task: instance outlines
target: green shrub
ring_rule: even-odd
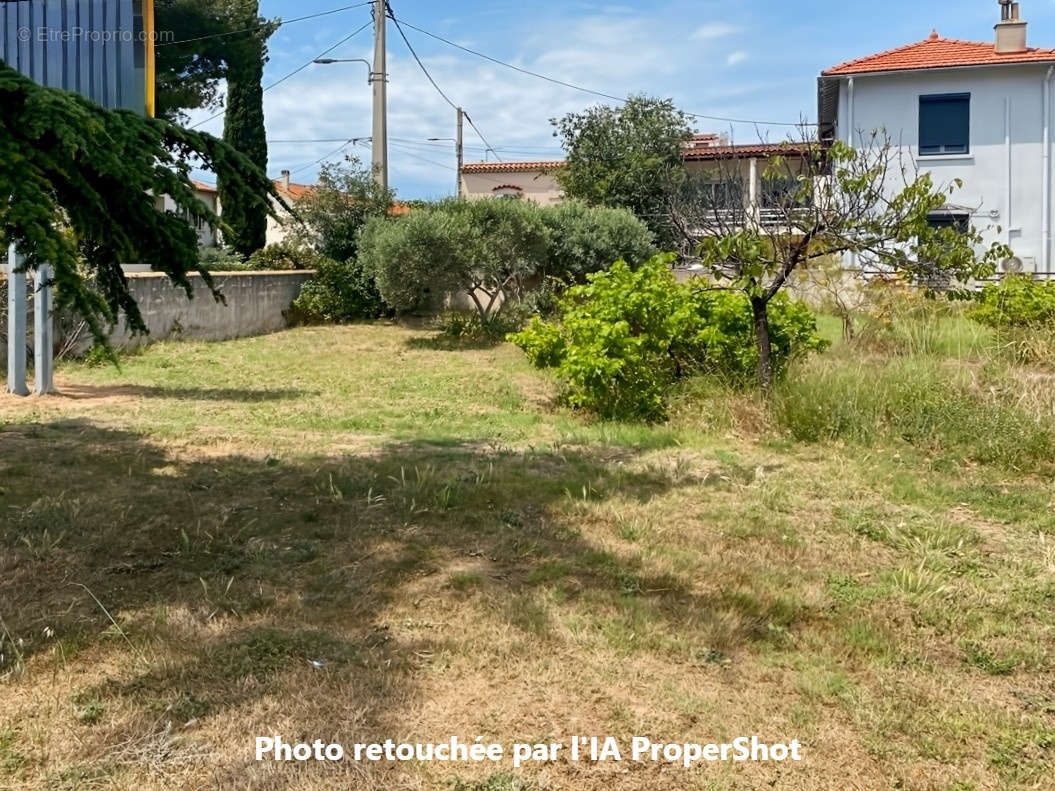
[[[968,313],[972,319],[987,326],[999,329],[1013,327],[1055,327],[1055,282],[1034,281],[1030,276],[1006,276],[998,284],[987,284],[980,293],[977,306]]]
[[[246,271],[250,268],[239,254],[224,246],[199,248],[199,263],[208,271]]]
[[[554,368],[563,385],[562,400],[572,407],[590,410],[608,419],[659,420],[665,416],[668,393],[675,381],[696,374],[711,374],[739,383],[750,381],[757,369],[757,352],[749,301],[742,292],[711,290],[700,284],[679,285],[671,271],[672,255],[659,255],[634,270],[624,262],[618,262],[607,271],[587,276],[587,284],[570,288],[561,299],[558,320],[550,323],[537,318],[524,330],[508,338],[525,351],[536,366]],[[774,367],[779,375],[794,356],[825,347],[825,343],[816,333],[815,319],[807,308],[780,295],[770,303]]]
[[[484,319],[477,312],[465,311],[448,311],[442,314],[437,323],[442,336],[452,340],[489,343],[498,343],[510,333],[520,329],[524,326],[526,319],[524,311],[519,307],[512,306]]]
[[[360,262],[354,259],[344,262],[339,262],[320,257],[315,266],[316,274],[312,279],[304,283],[298,296],[292,306],[293,316],[296,321],[308,323],[329,322],[340,322],[376,318],[384,315],[386,308],[372,276],[364,270]]]
[[[526,201],[503,200],[451,201],[443,201],[430,209],[416,210],[401,218],[370,221],[364,229],[360,241],[360,258],[367,269],[375,273],[380,291],[387,303],[399,310],[413,309],[429,297],[455,292],[467,294],[485,324],[507,305],[517,302],[525,292],[529,279],[536,275],[544,264],[549,238],[537,206]]]
[[[550,234],[548,253],[544,271],[547,276],[568,282],[582,282],[587,274],[605,270],[618,260],[627,261],[632,267],[640,265],[656,253],[653,234],[644,223],[627,210],[601,207],[589,207],[582,203],[572,201],[542,209],[541,216]]]
[[[288,242],[282,242],[269,245],[253,253],[246,261],[247,268],[253,270],[307,270],[314,269],[319,260],[320,256],[309,248],[298,246]]]

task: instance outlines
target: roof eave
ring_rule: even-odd
[[[887,76],[917,72],[926,72],[956,70],[969,70],[998,67],[1003,68],[1014,66],[1041,66],[1055,64],[1055,55],[1048,59],[1038,59],[1026,61],[996,62],[989,63],[946,65],[897,69],[853,71],[840,71],[834,72],[830,70],[821,72],[821,77],[835,79],[853,77]]]

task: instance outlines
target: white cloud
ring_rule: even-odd
[[[672,97],[687,111],[739,118],[770,117],[774,98],[802,93],[806,107],[813,98],[813,81],[790,77],[757,82],[740,79],[720,81],[699,80],[699,73],[744,61],[749,53],[714,47],[671,48],[671,22],[644,14],[605,17],[594,13],[589,16],[535,20],[505,52],[501,46],[475,41],[468,46],[495,54],[518,66],[615,96],[637,93]],[[464,107],[504,160],[556,159],[563,156],[548,120],[608,100],[524,75],[443,47],[419,48],[423,60],[445,93]],[[389,117],[391,182],[405,198],[451,195],[454,187],[454,154],[450,142],[429,143],[426,138],[451,138],[455,130],[455,113],[432,88],[397,40],[390,53]],[[371,95],[361,63],[314,65],[263,95],[269,139],[344,139],[371,134]],[[314,180],[317,168],[312,162],[334,150],[340,142],[270,145],[268,172],[301,168],[292,178],[306,184]],[[322,46],[310,43],[306,52],[275,49],[264,82],[271,82],[319,52]],[[469,125],[465,126],[466,162],[483,161],[485,148]],[[333,53],[341,57],[371,57],[366,35]],[[732,131],[731,123],[700,118],[700,131]],[[369,143],[345,149],[369,162]],[[745,142],[758,138],[753,125],[738,125]],[[222,130],[222,118],[203,126],[214,134]],[[797,105],[785,111],[791,122],[799,117]],[[194,120],[201,120],[212,113],[194,113]]]
[[[696,40],[711,40],[729,37],[741,32],[742,28],[723,22],[713,22],[704,25],[696,30],[691,37]]]

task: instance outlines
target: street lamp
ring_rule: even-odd
[[[364,63],[368,68],[368,84],[372,83],[373,77],[372,65],[368,60],[359,58],[344,59],[328,58],[316,58],[313,62],[317,64],[326,65],[337,63],[344,63],[357,62]]]
[[[357,62],[366,64],[368,68],[368,84],[373,86],[372,172],[375,180],[384,192],[388,192],[388,149],[386,81],[384,38],[384,17],[382,13],[375,21],[379,27],[375,30],[375,59],[374,63],[362,58],[316,58],[313,62],[322,65]]]

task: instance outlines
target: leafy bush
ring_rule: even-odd
[[[296,202],[296,219],[287,220],[294,242],[299,246],[312,248],[322,256],[338,261],[344,261],[357,257],[360,232],[370,219],[387,216],[393,205],[394,193],[379,187],[370,169],[353,156],[347,156],[342,163],[322,165],[317,184]]]
[[[340,262],[320,257],[315,266],[316,274],[312,279],[304,283],[298,296],[292,306],[294,320],[307,323],[338,322],[375,318],[384,315],[386,309],[373,278],[356,259]]]
[[[523,308],[518,307],[508,308],[485,319],[475,312],[457,311],[448,311],[440,316],[438,326],[442,335],[452,340],[476,342],[497,343],[510,333],[523,328],[526,319]]]
[[[999,283],[986,285],[980,293],[977,306],[969,314],[972,319],[987,326],[999,329],[1014,327],[1055,327],[1055,282],[1039,282],[1028,276],[1006,276]]]
[[[222,246],[199,248],[199,264],[208,271],[246,271],[250,268],[240,255],[229,248]]]
[[[757,368],[757,353],[750,305],[744,293],[679,284],[670,269],[673,255],[658,255],[636,270],[619,261],[605,272],[587,276],[587,284],[570,288],[561,299],[558,321],[546,322],[537,318],[523,331],[509,336],[509,340],[522,348],[537,367],[554,368],[563,385],[562,400],[572,407],[591,410],[608,419],[660,420],[665,416],[667,396],[675,381],[696,374],[712,374],[739,383],[748,381]],[[770,317],[776,370],[781,374],[791,358],[827,345],[816,333],[814,317],[804,305],[793,303],[781,295],[770,304]]]
[[[550,234],[549,249],[544,271],[547,276],[570,282],[581,282],[587,274],[604,270],[619,260],[627,261],[632,267],[642,264],[657,252],[653,244],[654,236],[644,223],[627,210],[599,207],[589,207],[582,203],[573,201],[542,209],[541,216]]]
[[[1027,276],[1006,276],[1000,283],[986,285],[979,295],[977,304],[967,314],[970,318],[994,331],[1002,353],[1016,362],[1029,365],[1040,364],[1050,365],[1055,363],[1055,282],[1038,282]]]
[[[265,247],[253,253],[246,261],[247,268],[253,270],[305,270],[314,269],[319,260],[320,256],[309,248],[286,242],[279,242]]]

